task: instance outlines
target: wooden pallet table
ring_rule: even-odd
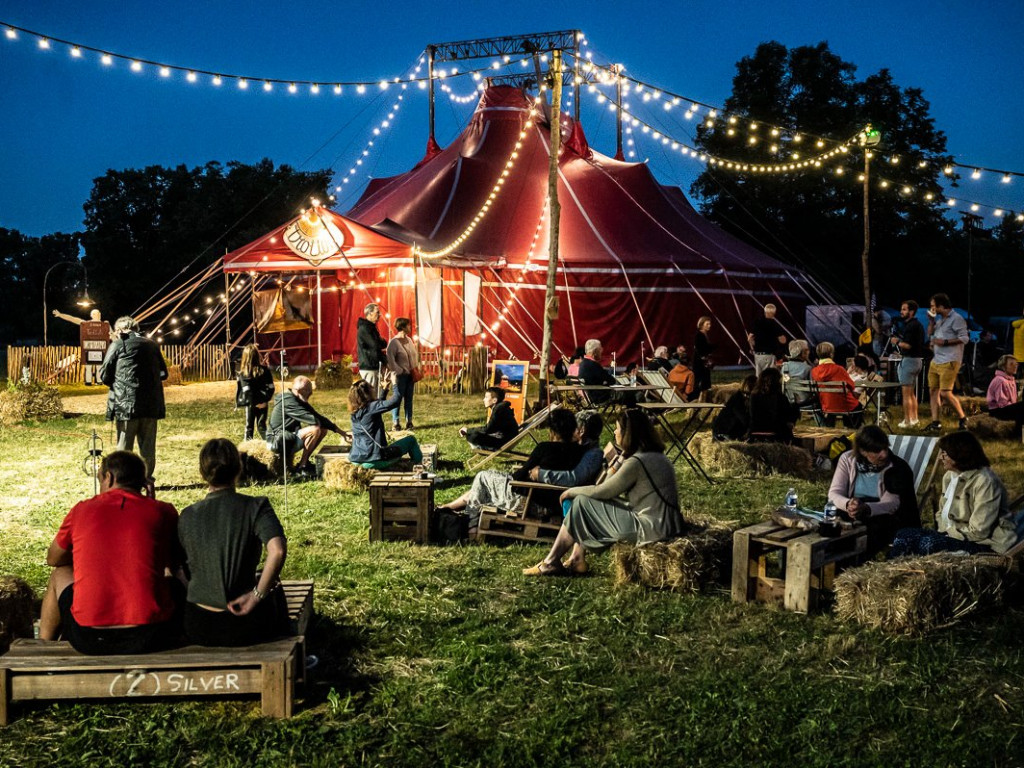
[[[781,602],[787,610],[805,613],[818,607],[831,591],[837,565],[846,563],[852,566],[866,549],[867,541],[866,527],[858,525],[845,530],[837,537],[827,537],[793,528],[787,528],[769,521],[735,531],[733,543],[732,599],[737,602]],[[768,576],[767,557],[778,552],[781,572],[778,577]]]
[[[168,698],[231,697],[260,695],[263,715],[285,719],[293,714],[296,683],[305,680],[305,633],[313,611],[313,581],[294,581],[282,583],[295,636],[242,648],[222,648],[191,646],[153,653],[133,655],[89,656],[75,651],[69,643],[22,639],[15,640],[7,654],[0,656],[0,726],[9,724],[11,703],[38,700],[93,700],[116,701]]]
[[[553,542],[561,526],[561,522],[550,523],[534,518],[509,515],[494,507],[482,507],[477,531],[477,540],[486,543],[498,540],[515,540],[527,543],[540,543],[549,544]]]
[[[378,473],[372,480],[369,487],[370,507],[370,522],[369,541],[410,540],[419,544],[429,543],[433,525],[431,516],[434,506],[434,493],[433,478],[420,479],[408,473]]]

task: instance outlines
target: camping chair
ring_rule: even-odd
[[[919,507],[923,508],[925,500],[935,496],[933,482],[939,465],[938,456],[935,450],[939,438],[924,436],[899,435],[892,435],[889,440],[892,453],[906,461],[913,472],[914,480],[914,488],[918,498]]]
[[[525,460],[529,455],[513,449],[528,436],[537,444],[537,440],[531,432],[544,425],[550,413],[561,406],[557,402],[540,409],[522,423],[519,432],[499,448],[494,450],[479,448],[474,451],[480,457],[466,468],[474,473],[493,460],[500,458],[516,460]]]
[[[668,404],[675,405],[680,405],[685,404],[685,400],[677,394],[673,386],[668,381],[665,372],[661,371],[646,370],[638,372],[646,384],[663,388],[656,391],[655,394],[660,400]]]
[[[807,380],[792,380],[786,383],[787,394],[791,394],[796,398],[795,402],[800,403],[800,415],[809,415],[817,426],[825,426],[825,416],[821,409],[820,401],[814,382]]]

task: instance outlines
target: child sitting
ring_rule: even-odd
[[[460,429],[460,433],[472,446],[492,450],[496,450],[506,443],[520,431],[510,403],[505,400],[505,390],[500,387],[493,386],[487,388],[484,394],[483,401],[484,406],[490,409],[490,417],[484,427],[464,428]]]

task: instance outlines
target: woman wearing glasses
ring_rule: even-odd
[[[1024,534],[1024,513],[1014,514],[1010,511],[1007,492],[1001,480],[993,471],[982,447],[974,435],[964,430],[944,435],[939,441],[940,459],[946,472],[943,478],[943,494],[935,531],[912,527],[898,531],[889,556],[922,555],[945,551],[986,552],[1004,553],[1015,545]]]

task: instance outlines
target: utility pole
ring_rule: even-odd
[[[553,322],[558,316],[558,299],[556,293],[556,286],[559,246],[559,230],[560,208],[558,196],[558,174],[561,139],[560,132],[560,115],[562,84],[562,63],[561,50],[552,50],[552,62],[549,70],[552,83],[552,101],[549,124],[550,128],[550,150],[548,188],[549,204],[549,237],[548,262],[543,333],[539,371],[540,380],[539,397],[542,403],[548,399],[549,367],[551,355]]]
[[[973,235],[975,228],[982,222],[982,217],[972,213],[966,212],[961,214],[964,229],[968,237],[967,295],[966,307],[969,319],[972,317],[972,290],[973,268]]]
[[[869,264],[870,244],[870,214],[869,210],[870,190],[870,160],[873,155],[871,148],[877,146],[881,139],[881,134],[869,124],[865,128],[861,138],[861,143],[864,149],[863,204],[864,238],[862,256],[862,278],[864,302],[864,323],[866,328],[872,328],[871,305],[871,294]]]

